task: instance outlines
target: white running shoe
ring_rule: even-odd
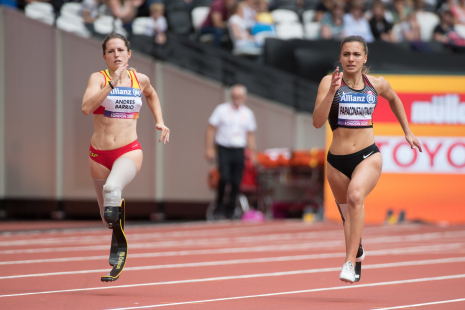
[[[360,247],[357,254],[356,261],[357,262],[361,262],[363,261],[365,257],[365,253],[363,248],[361,247]]]
[[[349,283],[353,283],[355,280],[355,270],[353,265],[351,262],[347,262],[345,263],[344,264],[342,270],[339,277],[341,281]]]

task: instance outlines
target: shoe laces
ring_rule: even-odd
[[[354,270],[354,267],[352,263],[350,262],[346,262],[343,267],[344,272],[348,272],[352,273],[356,272]]]

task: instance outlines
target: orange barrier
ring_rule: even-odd
[[[396,215],[405,210],[406,220],[418,220],[437,223],[465,223],[465,199],[461,196],[465,182],[465,88],[465,77],[415,76],[385,76],[403,102],[412,132],[416,135],[423,147],[423,153],[411,150],[406,141],[402,130],[385,100],[380,98],[374,116],[374,125],[375,141],[379,148],[383,157],[383,173],[376,187],[366,200],[365,209],[366,213],[365,222],[379,223],[384,221],[388,210],[392,210]],[[340,217],[328,184],[325,178],[325,216],[329,219],[340,221]],[[327,125],[327,151],[332,138],[331,131]]]
[[[265,168],[282,167],[290,166],[295,167],[308,167],[315,168],[319,166],[323,166],[325,162],[325,150],[318,148],[314,148],[307,150],[297,150],[291,151],[288,149],[271,149],[261,153],[257,154],[257,158],[260,165]]]

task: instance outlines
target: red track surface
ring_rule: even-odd
[[[108,258],[110,239],[110,230],[96,227],[96,223],[70,222],[70,229],[64,229],[63,222],[55,226],[51,223],[14,223],[1,226],[0,239],[0,309],[147,309],[160,307],[178,309],[444,309],[465,309],[465,226],[438,227],[429,225],[411,224],[392,226],[365,226],[363,241],[367,256],[363,264],[361,282],[351,285],[340,282],[338,276],[344,260],[343,234],[341,225],[332,223],[305,224],[299,221],[279,221],[260,224],[249,224],[236,222],[133,226],[129,225],[126,229],[129,245],[128,262],[119,279],[112,283],[102,283],[99,278],[109,272]]]

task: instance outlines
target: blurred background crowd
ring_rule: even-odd
[[[166,31],[231,51],[235,54],[257,56],[262,53],[265,38],[274,37],[279,39],[338,40],[349,35],[362,35],[368,42],[383,41],[407,45],[413,50],[426,53],[442,48],[454,52],[463,52],[465,48],[465,0],[269,0],[88,0],[76,1],[60,0],[45,2],[26,0],[0,0],[1,4],[25,10],[26,15],[55,25],[59,28],[85,36],[102,36],[114,31],[122,32],[128,36],[139,35],[153,37],[154,44],[162,46],[167,42]]]

